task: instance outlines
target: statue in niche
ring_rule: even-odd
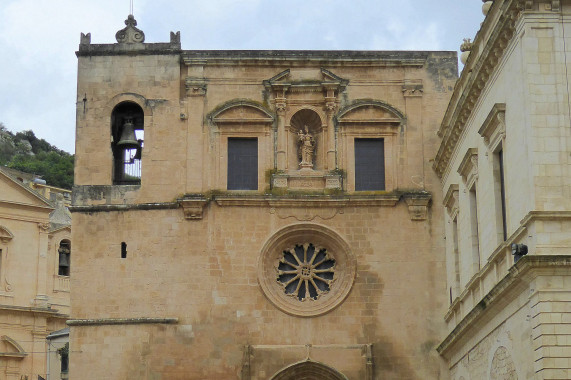
[[[309,132],[308,126],[306,124],[304,127],[305,131],[299,130],[298,134],[299,146],[299,154],[301,161],[299,165],[301,169],[313,169],[313,159],[315,147],[315,140],[313,136]]]

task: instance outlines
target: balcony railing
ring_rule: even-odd
[[[70,277],[66,276],[63,276],[58,275],[54,276],[54,292],[69,292],[70,290]]]

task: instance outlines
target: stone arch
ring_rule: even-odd
[[[259,103],[246,99],[234,99],[224,103],[217,107],[207,115],[207,119],[211,121],[215,124],[234,122],[239,121],[243,122],[264,123],[262,124],[272,123],[275,119],[272,113]]]
[[[23,358],[28,355],[21,345],[7,335],[0,336],[0,342],[3,342],[0,351],[0,357],[4,357]]]
[[[271,380],[349,380],[346,376],[334,369],[322,363],[311,361],[304,361],[289,366],[281,370],[276,374],[269,379]]]
[[[105,114],[110,115],[117,105],[124,102],[131,102],[136,104],[141,107],[144,113],[145,121],[153,115],[152,105],[153,106],[152,101],[139,94],[135,93],[122,93],[114,96],[109,100],[105,106]]]

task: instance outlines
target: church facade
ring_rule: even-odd
[[[74,266],[71,279],[70,378],[95,379],[430,379],[447,378],[447,366],[434,349],[447,331],[443,318],[448,306],[441,184],[431,165],[440,141],[436,134],[457,79],[456,52],[258,51],[182,51],[179,33],[172,33],[168,43],[148,43],[131,15],[113,44],[91,44],[91,35],[82,35],[79,47],[75,185],[73,199]]]

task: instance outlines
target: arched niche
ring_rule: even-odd
[[[123,101],[115,106],[111,114],[111,146],[113,154],[113,184],[117,185],[130,184],[141,184],[141,165],[142,153],[144,138],[144,131],[145,117],[144,112],[141,106],[135,102],[131,101]]]
[[[322,363],[311,361],[303,361],[305,362],[296,363],[281,370],[276,374],[269,379],[271,380],[349,380],[346,376],[332,368]]]
[[[313,148],[311,164],[311,169],[316,171],[323,170],[325,166],[326,155],[325,144],[326,138],[323,127],[324,123],[321,116],[314,110],[307,108],[303,108],[294,113],[289,121],[288,130],[288,165],[289,169],[294,170],[302,169],[302,154],[301,152],[303,143],[300,139],[301,134],[306,136],[309,134],[313,140]]]

